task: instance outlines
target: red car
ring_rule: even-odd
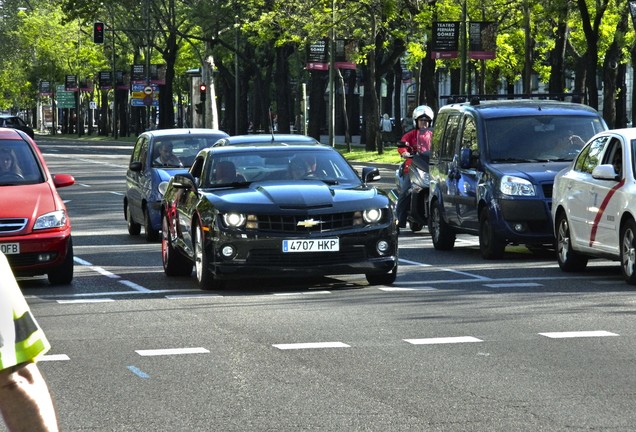
[[[0,208],[0,252],[5,254],[13,271],[16,276],[29,276],[47,274],[50,284],[70,284],[73,278],[73,251],[71,235],[71,224],[64,204],[57,192],[57,188],[69,186],[75,183],[73,176],[66,174],[51,175],[40,151],[35,143],[26,133],[14,129],[0,128]]]

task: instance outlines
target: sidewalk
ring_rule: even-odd
[[[337,145],[346,145],[345,139],[345,135],[337,135],[335,136],[334,137],[334,143]],[[365,145],[360,143],[360,135],[354,135],[352,136],[351,137],[351,141],[352,145],[357,146],[363,146]],[[329,136],[327,135],[321,135],[320,138],[320,142],[324,144],[329,144]]]

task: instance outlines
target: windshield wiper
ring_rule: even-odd
[[[539,162],[539,160],[535,159],[512,158],[498,158],[500,159],[495,159],[491,162],[496,163],[526,163]]]

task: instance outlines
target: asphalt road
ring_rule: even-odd
[[[40,365],[51,387],[63,431],[537,431],[594,430],[631,431],[636,423],[636,373],[636,335],[634,290],[623,283],[617,263],[593,260],[585,274],[567,275],[559,270],[552,252],[534,254],[522,247],[509,247],[503,261],[482,261],[476,237],[460,236],[453,252],[435,252],[426,229],[419,233],[405,232],[400,238],[400,271],[393,287],[370,287],[361,275],[335,279],[279,281],[248,280],[225,291],[199,292],[194,277],[166,278],[161,267],[160,244],[128,235],[123,215],[124,172],[131,149],[131,144],[69,144],[39,141],[52,172],[73,173],[78,184],[61,190],[73,221],[76,264],[73,286],[51,288],[43,277],[18,281],[54,348]]]

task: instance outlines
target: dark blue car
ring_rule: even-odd
[[[596,110],[582,104],[542,100],[505,100],[452,104],[441,108],[436,118],[431,149],[430,167],[431,183],[429,228],[435,250],[451,250],[454,246],[456,233],[478,234],[481,254],[486,259],[501,258],[507,244],[523,244],[533,247],[553,244],[554,237],[550,214],[553,184],[556,173],[569,165],[588,139],[608,127]]]
[[[160,183],[169,181],[172,176],[178,173],[187,172],[199,151],[204,148],[212,146],[217,140],[229,136],[225,132],[213,129],[196,128],[192,129],[172,129],[149,131],[143,133],[137,138],[126,175],[126,194],[124,198],[124,213],[130,235],[139,235],[143,224],[147,241],[158,241],[161,228],[161,201],[163,196],[159,188]]]

